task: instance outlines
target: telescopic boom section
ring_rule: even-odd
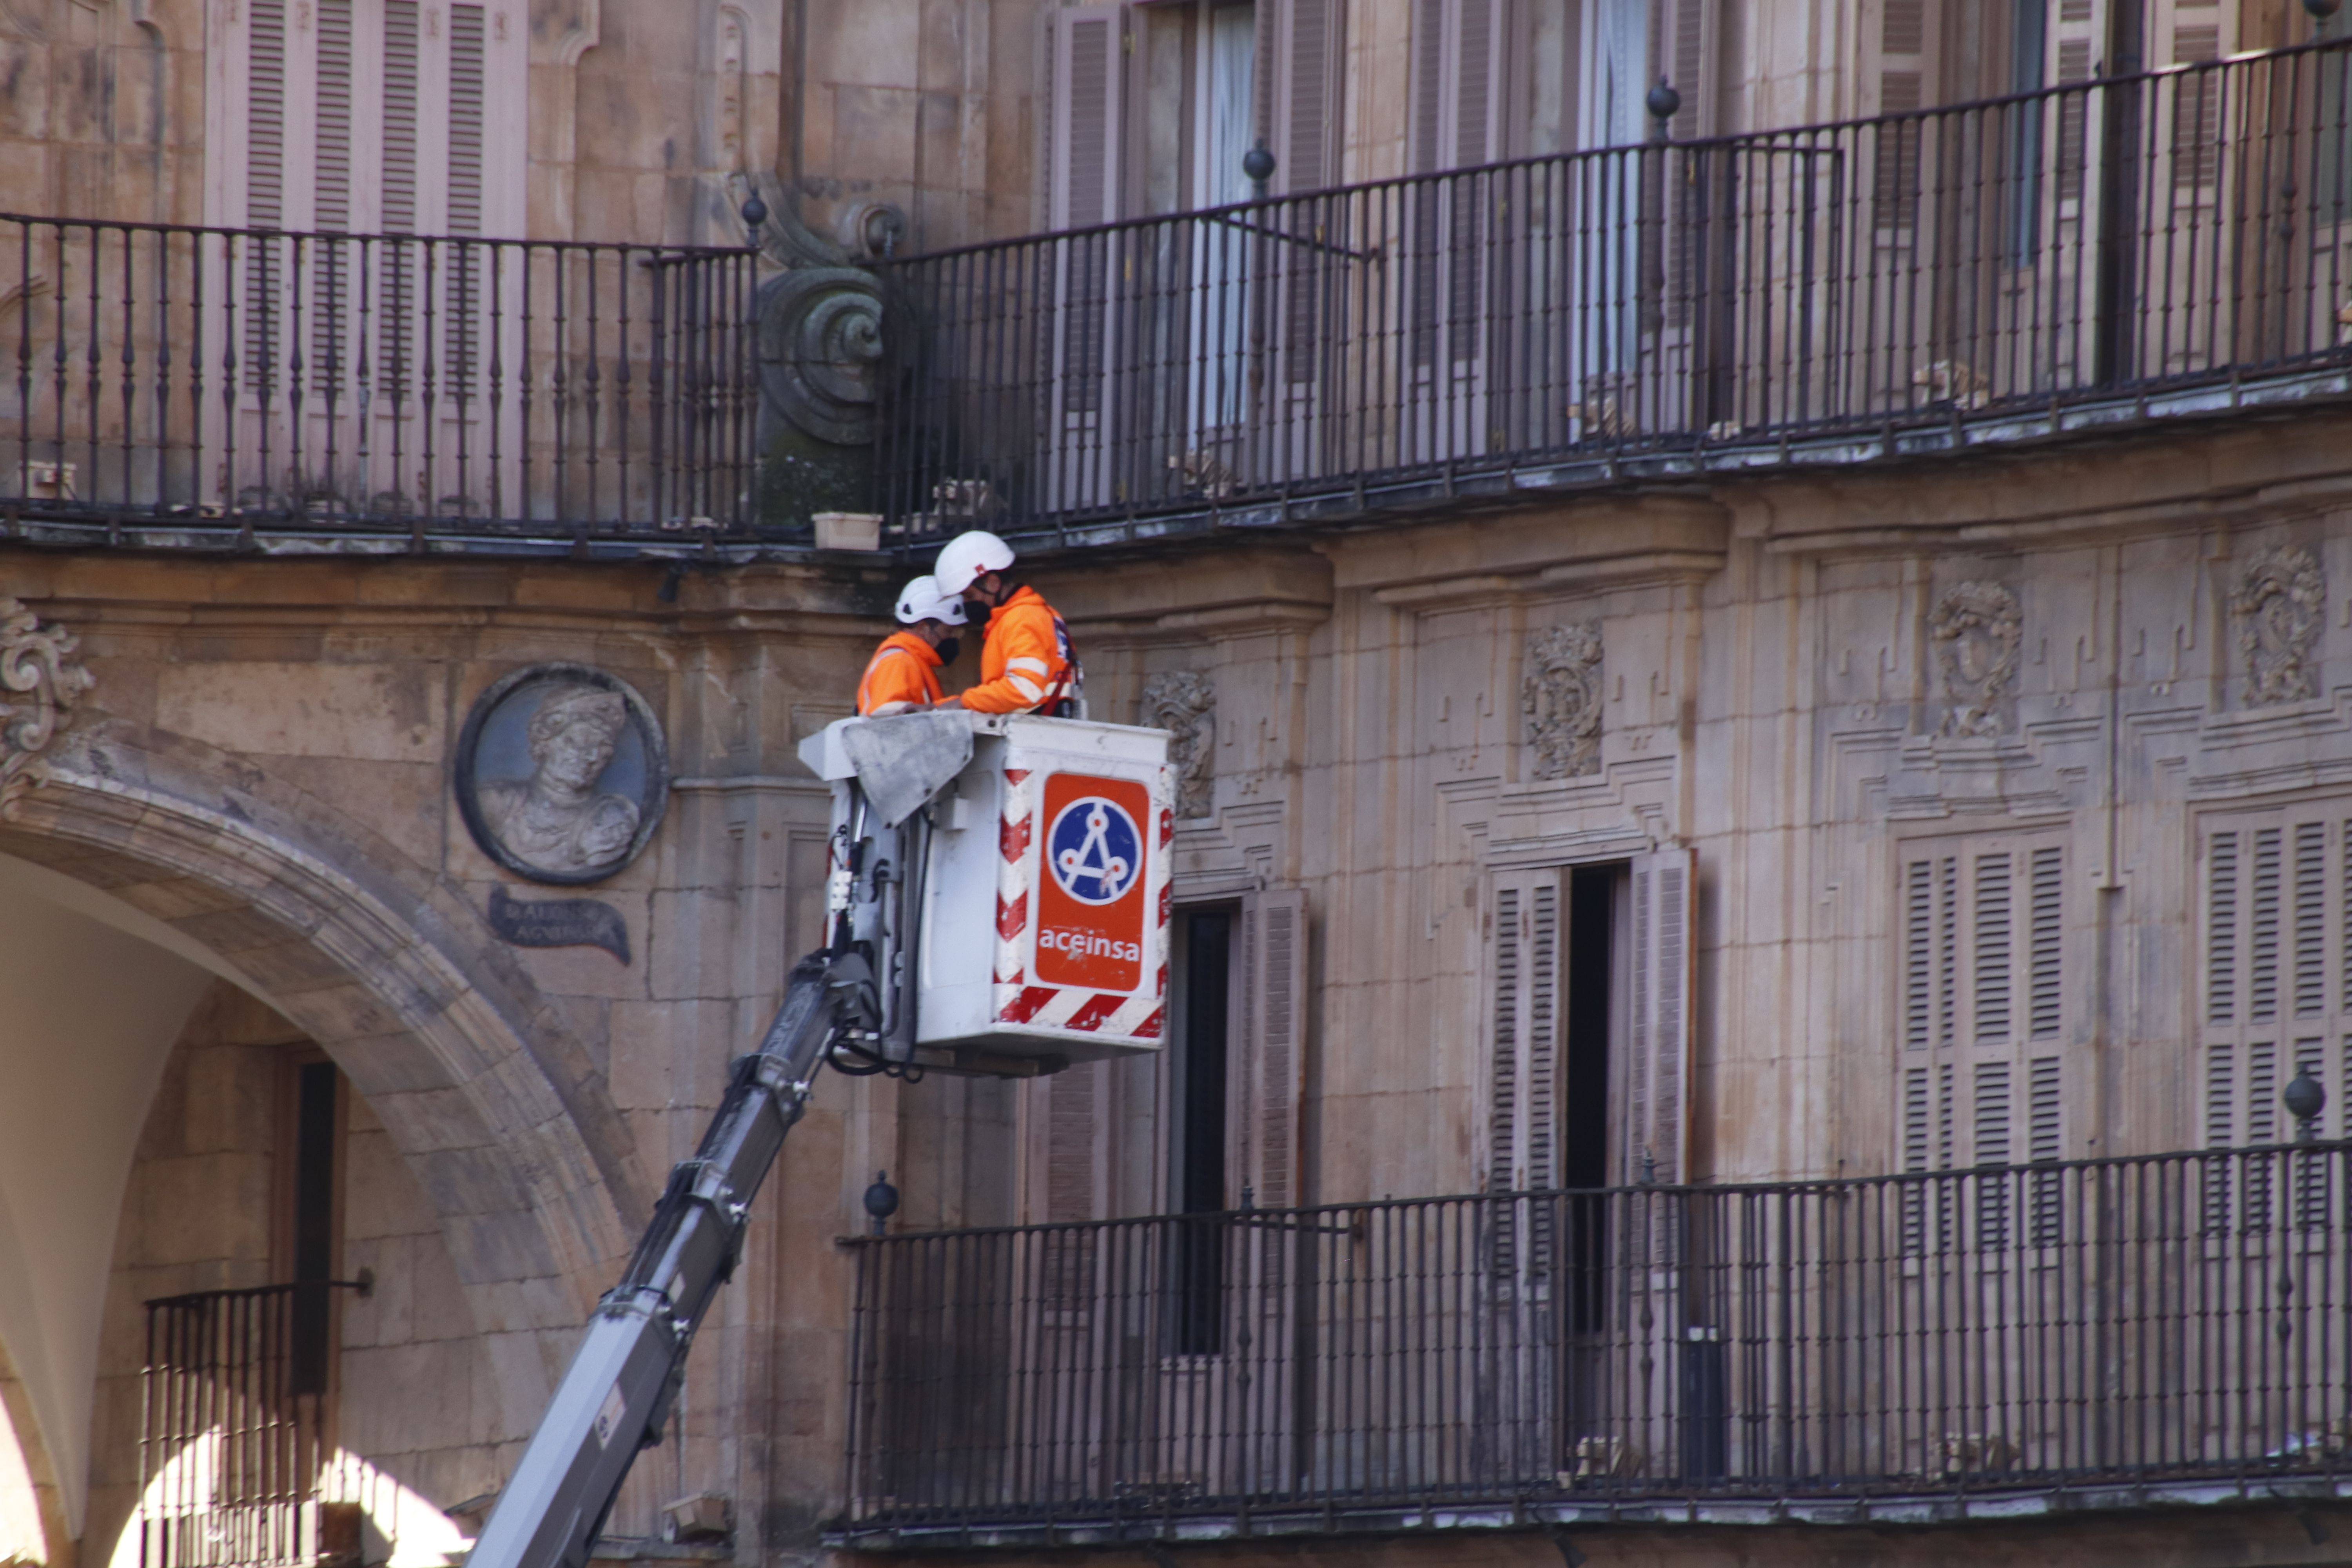
[[[656,1442],[680,1382],[693,1332],[740,1256],[749,1206],[805,1105],[813,1079],[831,1045],[844,1033],[872,1031],[877,1020],[874,982],[862,956],[827,951],[803,958],[793,972],[784,1000],[758,1050],[738,1060],[727,1093],[694,1158],[677,1164],[623,1281],[603,1298],[562,1384],[469,1558],[470,1568],[583,1568],[636,1451]]]

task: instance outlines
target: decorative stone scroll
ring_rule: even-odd
[[[1998,737],[2003,728],[2000,705],[2012,694],[2019,667],[2022,618],[2016,595],[2003,584],[1984,581],[1968,581],[1954,586],[1937,602],[1929,625],[1947,709],[1937,732],[1952,738]]]
[[[1521,694],[1526,742],[1532,758],[1528,776],[1533,780],[1549,780],[1599,773],[1602,699],[1602,639],[1599,622],[1548,626],[1528,636]]]
[[[1150,677],[1144,684],[1141,705],[1143,724],[1166,730],[1172,735],[1170,751],[1177,779],[1177,816],[1181,818],[1202,818],[1213,814],[1214,687],[1207,676],[1197,671],[1166,671]]]
[[[761,388],[771,407],[804,433],[835,446],[862,446],[874,439],[878,363],[883,353],[881,289],[871,273],[847,267],[804,267],[765,280],[758,290],[758,360]]]
[[[79,639],[54,624],[44,626],[19,600],[0,597],[0,817],[15,817],[25,794],[47,776],[45,752],[79,699],[96,679],[77,659]]]
[[[755,296],[757,370],[764,416],[830,447],[863,447],[874,440],[879,367],[884,347],[884,310],[878,279],[865,264],[892,253],[906,232],[905,215],[890,204],[870,201],[849,204],[836,214],[837,235],[821,233],[802,219],[799,189],[786,186],[772,175],[745,176],[730,175],[725,186],[736,202],[757,196],[761,220],[749,236],[774,273],[760,283]]]
[[[2299,546],[2283,545],[2256,551],[2245,561],[2228,604],[2238,623],[2238,641],[2247,671],[2246,701],[2256,707],[2308,700],[2317,695],[2316,644],[2320,634],[2326,592],[2324,575],[2314,555]]]

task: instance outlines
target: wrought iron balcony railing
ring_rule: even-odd
[[[1686,1518],[1858,1506],[1995,1494],[2110,1506],[2177,1497],[2328,1489],[2352,1472],[2352,1144],[2340,1142],[1811,1183],[1514,1194],[892,1237],[858,1242],[847,1511],[836,1538],[866,1545],[1050,1539],[1068,1542],[1410,1524],[1564,1522],[1675,1504]]]
[[[13,528],[31,519],[248,537],[258,528],[419,542],[428,535],[740,535],[757,519],[751,251],[201,228],[0,216],[0,512]]]
[[[889,262],[892,367],[884,393],[881,503],[903,537],[924,538],[982,522],[1016,531],[1193,512],[1344,512],[1464,486],[1764,462],[1899,450],[1906,431],[1957,444],[2172,412],[2223,411],[2265,393],[2260,380],[2341,371],[2352,215],[2352,43],[2334,43],[1863,121],[1547,157],[962,248]]]

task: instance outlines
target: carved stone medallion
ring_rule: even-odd
[[[0,597],[0,817],[15,817],[26,792],[47,777],[47,762],[43,755],[79,699],[96,679],[76,658],[79,639],[54,624],[45,626],[16,599]]]
[[[625,868],[648,843],[665,811],[668,788],[667,762],[662,734],[649,706],[633,688],[607,672],[577,664],[551,663],[518,669],[494,683],[475,704],[461,735],[455,771],[458,803],[470,834],[484,852],[510,872],[542,883],[578,884],[601,880]]]
[[[1601,771],[1602,643],[1599,622],[1545,627],[1528,635],[1520,700],[1527,743],[1531,759],[1528,775],[1532,781],[1591,775]]]
[[[1213,815],[1215,692],[1209,677],[1195,671],[1166,671],[1149,677],[1143,685],[1141,723],[1171,732],[1170,758],[1176,773],[1176,815],[1181,818],[1202,818]]]
[[[2317,695],[2316,646],[2321,627],[2326,591],[2322,570],[2309,551],[2291,544],[2255,551],[2245,562],[2228,604],[2238,623],[2238,638],[2247,674],[2246,700],[2251,707],[2305,700]]]
[[[2019,666],[2022,618],[2015,594],[2005,585],[1983,580],[1959,583],[1941,597],[1932,614],[1929,626],[1947,709],[1937,732],[1947,736],[1967,738],[1992,737],[2001,733],[2000,703],[2012,694]]]

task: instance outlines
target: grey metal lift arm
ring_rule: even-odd
[[[679,1384],[692,1335],[740,1255],[747,1211],[807,1100],[812,1079],[839,1036],[874,1028],[878,1010],[873,977],[859,954],[827,951],[803,958],[792,973],[783,1002],[757,1050],[736,1062],[728,1090],[694,1157],[677,1165],[620,1283],[604,1297],[558,1390],[471,1552],[468,1568],[586,1568],[591,1550],[638,1448],[656,1443]]]

